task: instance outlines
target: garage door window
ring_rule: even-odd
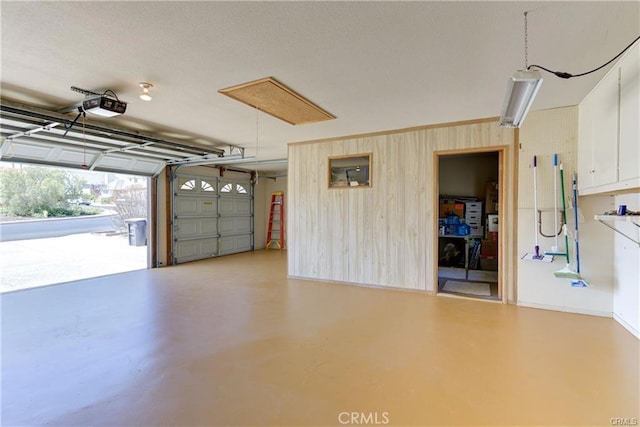
[[[184,191],[194,190],[195,188],[195,181],[194,179],[190,179],[186,180],[182,177],[180,180],[180,190],[186,190]]]
[[[214,192],[215,190],[215,189],[212,184],[211,184],[208,182],[203,180],[202,182],[201,180],[201,187],[202,191],[209,192]]]

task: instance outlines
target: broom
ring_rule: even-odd
[[[566,266],[562,269],[558,271],[554,272],[555,277],[560,278],[565,278],[575,280],[580,280],[580,275],[572,270],[570,266],[569,243],[568,237],[566,215],[566,207],[564,178],[563,165],[564,164],[560,163],[560,177],[561,185],[562,207],[563,229],[565,242],[566,258]]]

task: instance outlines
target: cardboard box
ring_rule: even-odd
[[[498,184],[495,182],[487,182],[485,192],[485,210],[487,214],[492,213],[498,213]]]
[[[481,257],[480,260],[480,266],[481,270],[490,271],[498,271],[498,261],[497,257]]]
[[[455,199],[440,199],[439,208],[439,217],[443,218],[452,215],[456,215],[460,218],[464,217],[464,203],[456,203]]]
[[[498,232],[487,232],[487,239],[490,240],[497,241],[498,239]]]
[[[484,239],[481,241],[481,245],[480,252],[482,256],[493,257],[497,257],[498,255],[498,242],[494,240],[488,240]]]

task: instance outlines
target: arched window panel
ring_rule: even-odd
[[[195,179],[184,178],[180,177],[182,178],[179,178],[179,186],[180,190],[186,191],[190,191],[195,189]]]
[[[207,192],[213,192],[215,191],[215,187],[212,184],[208,182],[203,180],[202,182],[201,180],[201,190]]]
[[[222,193],[230,193],[233,189],[233,185],[230,183],[228,183],[223,186],[220,191]]]
[[[242,194],[247,194],[247,190],[242,185],[238,184],[236,184],[236,189],[237,193]]]

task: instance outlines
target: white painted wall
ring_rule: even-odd
[[[589,288],[575,288],[570,286],[570,281],[556,278],[553,273],[566,266],[566,258],[557,255],[552,263],[518,260],[518,276],[517,299],[519,305],[604,316],[611,316],[613,305],[613,234],[593,219],[594,215],[613,208],[613,198],[608,196],[579,197],[579,210],[583,222],[579,221],[580,237],[581,273],[589,283]],[[534,230],[535,226],[532,159],[535,154],[538,158],[538,208],[546,210],[543,216],[543,233],[553,235],[553,154],[557,153],[564,166],[566,202],[569,209],[573,201],[571,182],[572,174],[576,171],[577,151],[577,106],[531,112],[520,130],[520,144],[518,182],[518,253],[520,257],[534,251],[535,241]],[[572,269],[576,270],[574,240],[569,236],[569,251]],[[555,239],[539,237],[541,250],[550,249]],[[567,210],[568,230],[573,234],[574,225],[572,208]],[[560,237],[560,247],[564,249],[564,236]]]
[[[613,317],[639,339],[640,337],[640,247],[620,234],[607,230],[614,235],[614,247],[613,251],[614,265]],[[615,196],[615,207],[624,204],[632,211],[640,211],[640,193]],[[621,231],[637,240],[640,240],[640,228],[630,223],[624,222],[616,222],[615,224]]]

